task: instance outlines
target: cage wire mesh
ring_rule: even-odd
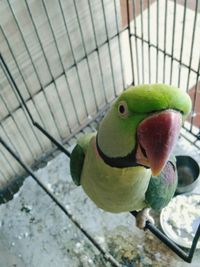
[[[116,97],[131,84],[135,85],[143,83],[166,83],[175,85],[190,93],[193,105],[192,113],[183,126],[182,133],[194,145],[199,147],[200,107],[200,84],[199,80],[200,72],[200,14],[200,4],[198,0],[186,1],[156,0],[134,1],[118,0],[44,1],[4,1],[0,2],[0,50],[1,54],[0,85],[0,136],[31,169],[37,169],[55,155],[56,148],[55,144],[33,125],[30,115],[36,123],[56,140],[68,148],[73,142],[73,138],[85,131],[93,131],[104,112]],[[4,147],[0,145],[0,203],[10,198],[17,191],[26,175],[23,168],[16,162]],[[16,89],[20,91],[21,99]],[[26,105],[30,113],[27,112]]]

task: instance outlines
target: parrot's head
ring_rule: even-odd
[[[100,124],[97,136],[97,147],[100,155],[106,163],[114,167],[128,167],[141,165],[147,168],[151,168],[152,173],[154,176],[158,175],[165,165],[176,142],[183,122],[191,110],[191,100],[187,93],[180,89],[172,86],[160,84],[145,85],[147,84],[128,88],[119,96]]]

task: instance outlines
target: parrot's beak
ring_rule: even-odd
[[[153,176],[157,176],[161,171],[165,165],[179,136],[182,121],[180,112],[173,110],[166,110],[158,113],[155,113],[144,120],[140,123],[137,130],[138,146],[136,154],[136,159],[138,163],[151,168],[152,174]]]

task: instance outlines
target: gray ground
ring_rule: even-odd
[[[112,266],[105,258],[74,224],[36,183],[31,177],[28,177],[20,191],[13,200],[4,205],[0,205],[0,267],[66,267]],[[37,175],[46,186],[76,219],[100,245],[116,259],[120,262],[121,266],[169,266],[169,261],[171,266],[189,266],[171,252],[159,241],[150,233],[138,230],[135,226],[133,217],[128,214],[113,214],[105,212],[97,208],[86,196],[81,187],[76,187],[73,183],[69,174],[69,162],[67,157],[60,153],[55,159],[50,162],[46,167],[38,171]],[[178,155],[181,149],[195,157],[199,157],[198,151],[190,150],[191,146],[183,138],[179,141],[179,145],[176,149]],[[193,262],[190,266],[198,266],[199,252],[196,252]]]

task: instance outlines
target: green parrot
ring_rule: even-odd
[[[95,204],[103,210],[115,213],[131,211],[139,211],[138,215],[137,226],[141,228],[145,227],[145,220],[148,219],[148,212],[150,208],[159,210],[166,206],[175,193],[177,182],[177,178],[175,158],[170,158],[170,155],[179,135],[182,124],[191,109],[191,100],[187,93],[180,89],[169,85],[159,84],[155,84],[149,85],[145,84],[133,87],[132,85],[119,96],[101,122],[97,133],[90,133],[80,138],[72,152],[70,162],[70,169],[72,178],[76,185],[81,185],[86,193]]]

